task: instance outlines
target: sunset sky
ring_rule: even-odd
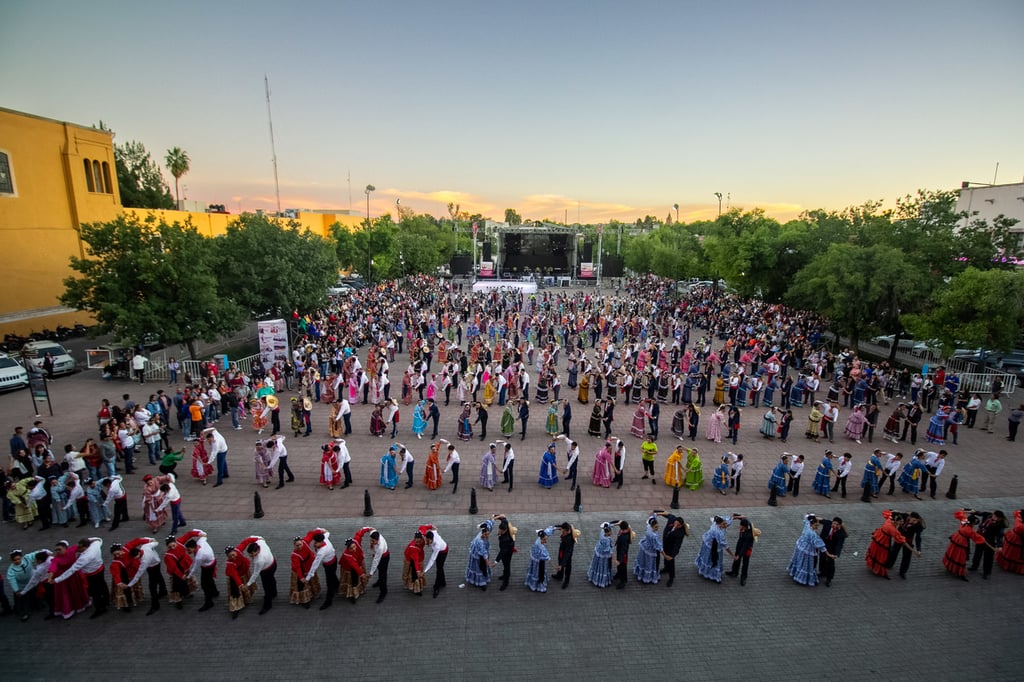
[[[953,189],[963,180],[992,182],[998,161],[1000,184],[1024,179],[1024,3],[1019,0],[821,2],[609,2],[594,0],[490,2],[149,2],[6,0],[0,22],[0,106],[88,126],[101,120],[117,133],[116,141],[139,140],[162,162],[166,149],[178,145],[190,154],[192,171],[181,180],[188,200],[225,204],[230,211],[275,208],[264,77],[270,78],[282,207],[365,210],[364,186],[372,182],[371,215],[394,210],[396,198],[416,211],[442,216],[448,201],[499,220],[509,206],[528,218],[592,222],[666,216],[678,202],[683,221],[716,216],[720,191],[727,206],[763,209],[783,220],[815,207],[837,209],[875,199],[887,202],[918,189]]]

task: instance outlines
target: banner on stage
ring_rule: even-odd
[[[595,277],[594,267],[594,263],[581,263],[580,268],[580,275],[581,279],[590,279]]]

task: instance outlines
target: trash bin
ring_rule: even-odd
[[[217,367],[222,371],[228,370],[229,366],[229,360],[227,354],[215,354],[214,357],[214,361]]]

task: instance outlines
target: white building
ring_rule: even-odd
[[[963,182],[955,209],[958,212],[966,212],[969,216],[969,220],[979,219],[990,222],[1000,216],[1015,218],[1018,222],[1009,230],[1017,236],[1017,245],[1015,256],[1024,250],[1024,182],[1020,183],[997,185],[974,185],[968,182]]]

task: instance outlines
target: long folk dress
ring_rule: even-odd
[[[592,478],[593,485],[609,488],[611,483],[613,458],[608,443],[596,454]]]
[[[703,486],[704,481],[703,476],[702,464],[698,453],[695,449],[688,450],[685,468],[686,472],[684,485],[692,490],[696,490]]]
[[[489,545],[488,540],[482,537],[482,533],[478,533],[471,543],[465,576],[466,583],[480,587],[485,587],[491,581],[491,569],[488,564],[489,552]]]
[[[603,531],[595,547],[594,554],[586,576],[591,583],[600,588],[608,587],[613,579],[612,563],[613,547],[613,542],[610,534],[605,534]]]
[[[695,564],[701,576],[714,582],[721,583],[726,542],[725,531],[712,519],[710,528],[703,534],[701,548],[695,560]]]
[[[500,429],[503,436],[508,437],[512,436],[515,431],[515,417],[509,404],[505,404],[500,422]]]
[[[663,549],[662,540],[657,531],[649,525],[639,544],[634,566],[634,575],[637,581],[646,584],[655,584],[659,582],[660,575],[659,568],[659,559]]]
[[[906,543],[906,538],[900,533],[895,524],[891,519],[891,512],[887,510],[882,514],[886,521],[872,533],[871,542],[866,553],[866,563],[869,569],[876,575],[882,577],[887,577],[891,559],[893,558],[894,546],[899,546]]]
[[[396,462],[393,450],[389,450],[381,459],[381,469],[380,482],[381,486],[385,487],[393,491],[396,487],[398,482],[398,475],[396,467]]]
[[[819,581],[815,560],[819,554],[827,550],[824,542],[817,532],[812,528],[810,520],[805,519],[803,530],[796,543],[788,570],[789,575],[799,584],[814,587]]]
[[[558,483],[558,468],[556,455],[549,450],[543,454],[540,469],[538,483],[542,486],[549,489],[553,486]]]
[[[534,542],[531,548],[530,555],[526,577],[524,584],[531,590],[535,592],[546,592],[548,583],[547,564],[551,558],[545,543],[545,538],[538,537]]]
[[[480,485],[488,490],[492,491],[497,482],[497,476],[498,472],[495,455],[489,448],[484,454],[482,458],[480,477],[479,476]]]
[[[1022,517],[1022,510],[1014,510],[1014,526],[1004,534],[1002,546],[997,553],[995,557],[996,562],[1003,570],[1020,575],[1024,575],[1024,535],[1024,517]]]
[[[595,436],[600,436],[602,432],[602,421],[603,413],[600,404],[596,404],[593,409],[589,420],[588,429],[588,435]]]
[[[960,526],[950,537],[950,541],[943,558],[943,564],[947,571],[956,576],[966,579],[967,563],[970,553],[970,546],[972,541],[978,544],[986,543],[985,537],[980,533],[967,521],[966,516],[963,512],[957,512],[956,516],[960,519]]]
[[[669,456],[666,462],[664,481],[666,485],[673,487],[682,487],[684,480],[684,468],[682,460],[682,450],[677,447]]]
[[[441,487],[443,481],[442,470],[440,466],[439,459],[440,442],[436,442],[430,449],[424,473],[423,481],[425,486],[430,490],[435,490]]]

